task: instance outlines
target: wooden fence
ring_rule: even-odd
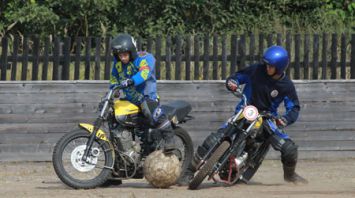
[[[154,54],[157,60],[156,65],[156,74],[158,79],[177,80],[212,80],[224,79],[233,72],[250,64],[261,60],[261,56],[265,48],[275,44],[282,45],[289,51],[291,58],[291,63],[287,71],[292,79],[355,79],[355,34],[330,34],[326,33],[320,34],[260,34],[256,35],[251,33],[239,35],[235,34],[230,35],[196,36],[170,36],[142,39],[138,38],[138,50],[145,50]],[[112,59],[109,46],[111,38],[91,37],[62,38],[54,37],[40,38],[36,36],[30,36],[20,37],[1,37],[1,56],[0,67],[1,71],[0,80],[96,80],[109,79]]]
[[[58,139],[66,133],[75,128],[79,122],[93,122],[98,113],[96,109],[99,102],[108,88],[108,81],[34,81],[28,82],[22,81],[10,82],[0,82],[0,161],[19,161],[23,160],[36,161],[51,160],[53,148]],[[298,92],[301,106],[301,112],[298,121],[287,128],[288,135],[299,145],[299,158],[304,159],[344,158],[355,156],[355,80],[338,80],[312,81],[296,80],[295,85]],[[181,98],[191,103],[193,108],[191,114],[195,119],[182,125],[190,134],[196,148],[211,132],[215,132],[219,127],[233,112],[238,99],[226,90],[223,81],[160,81],[157,86],[163,103]],[[272,151],[267,158],[279,158],[280,153]]]

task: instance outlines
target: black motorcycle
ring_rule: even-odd
[[[216,133],[212,133],[197,150],[198,158],[196,164],[197,172],[189,184],[189,189],[196,189],[208,175],[208,180],[212,179],[216,182],[221,182],[227,185],[232,185],[238,182],[248,182],[254,175],[262,163],[270,147],[270,143],[267,138],[276,133],[284,137],[288,136],[277,127],[275,120],[277,119],[269,112],[259,112],[255,106],[249,105],[246,96],[242,94],[242,90],[239,88],[233,94],[238,97],[243,99],[244,104],[238,112],[230,118],[228,120],[225,127],[221,129]],[[199,153],[204,153],[200,155]]]

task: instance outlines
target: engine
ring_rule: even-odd
[[[114,135],[116,140],[117,140],[117,144],[119,151],[123,153],[125,155],[124,156],[129,163],[136,164],[140,161],[140,155],[141,147],[139,143],[133,140],[132,134],[129,130],[125,129],[121,129],[121,130],[114,131]]]

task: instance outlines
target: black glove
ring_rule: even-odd
[[[234,92],[236,91],[238,87],[238,83],[233,79],[232,78],[228,78],[226,81],[226,88],[230,91]]]
[[[130,87],[130,86],[134,85],[134,81],[133,80],[128,78],[129,79],[126,79],[122,81],[121,82],[120,84],[122,88]]]

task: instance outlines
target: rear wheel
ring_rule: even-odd
[[[94,188],[103,184],[112,173],[111,169],[113,162],[113,151],[110,147],[109,142],[103,141],[98,139],[94,140],[91,150],[88,156],[88,162],[83,161],[82,158],[86,148],[86,144],[90,136],[88,132],[83,129],[78,129],[78,130],[65,134],[58,142],[55,147],[52,158],[54,169],[56,173],[63,183],[73,188],[81,188],[85,189]]]
[[[202,167],[197,173],[195,177],[190,181],[189,185],[189,189],[193,190],[197,188],[203,181],[207,175],[211,172],[214,166],[219,160],[227,150],[230,146],[230,143],[227,141],[225,141],[220,144],[211,156],[205,163]]]

